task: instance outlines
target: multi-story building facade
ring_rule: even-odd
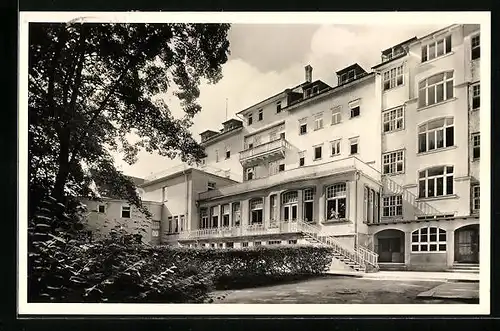
[[[160,243],[208,247],[242,247],[262,245],[313,243],[327,244],[335,247],[336,259],[346,266],[358,270],[396,267],[403,269],[445,270],[459,263],[479,264],[479,133],[480,81],[479,72],[480,50],[479,25],[454,25],[420,38],[414,37],[382,52],[382,61],[368,73],[356,63],[336,72],[338,83],[333,87],[312,77],[312,67],[305,66],[305,81],[239,112],[236,119],[226,121],[220,131],[206,130],[201,135],[207,156],[198,168],[184,167],[148,180],[141,186],[145,199],[161,202]]]

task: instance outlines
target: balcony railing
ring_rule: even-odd
[[[274,155],[278,155],[280,154],[284,157],[285,150],[289,145],[287,141],[283,138],[275,140],[256,146],[252,148],[241,151],[239,158],[241,163],[247,163],[259,158],[263,158]]]
[[[179,240],[189,240],[208,239],[217,238],[236,237],[258,235],[264,235],[286,233],[299,233],[297,222],[292,221],[290,222],[278,222],[265,225],[263,224],[253,224],[241,226],[225,227],[206,229],[200,229],[181,232],[179,235]]]
[[[337,160],[320,164],[300,167],[282,172],[266,177],[226,186],[210,191],[200,193],[199,198],[201,200],[237,194],[269,187],[289,182],[291,179],[298,180],[314,179],[320,177],[345,173],[357,170],[377,181],[381,181],[381,176],[379,172],[355,157],[352,156],[347,158]]]

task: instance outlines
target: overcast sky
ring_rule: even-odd
[[[223,78],[215,85],[202,84],[200,88],[201,94],[199,100],[202,107],[202,112],[196,115],[192,129],[195,139],[199,140],[199,133],[207,129],[218,130],[225,119],[226,97],[228,101],[228,118],[234,117],[235,113],[289,87],[302,83],[304,79],[304,66],[310,64],[313,68],[313,79],[320,79],[331,85],[336,85],[335,71],[357,62],[367,71],[380,61],[380,51],[415,36],[420,37],[444,27],[443,25],[374,26],[364,25],[315,25],[283,24],[271,25],[233,24],[229,33],[230,48],[231,54],[228,61],[223,67]],[[145,152],[139,154],[138,161],[131,166],[124,162],[119,154],[115,155],[116,164],[125,174],[144,178],[154,173],[163,171],[181,162]],[[175,97],[166,97],[173,112],[180,111]]]

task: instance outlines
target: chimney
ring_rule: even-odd
[[[311,81],[312,83],[312,72],[313,68],[309,65],[308,64],[305,68],[305,81],[310,83]]]

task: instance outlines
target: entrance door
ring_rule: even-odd
[[[397,263],[404,262],[401,259],[401,238],[396,237],[394,238],[382,238],[378,239],[379,253],[378,251],[379,257],[378,261],[384,263]]]
[[[457,230],[455,237],[456,244],[455,245],[455,257],[456,262],[463,263],[479,263],[479,230],[476,228],[468,228],[466,229]]]

